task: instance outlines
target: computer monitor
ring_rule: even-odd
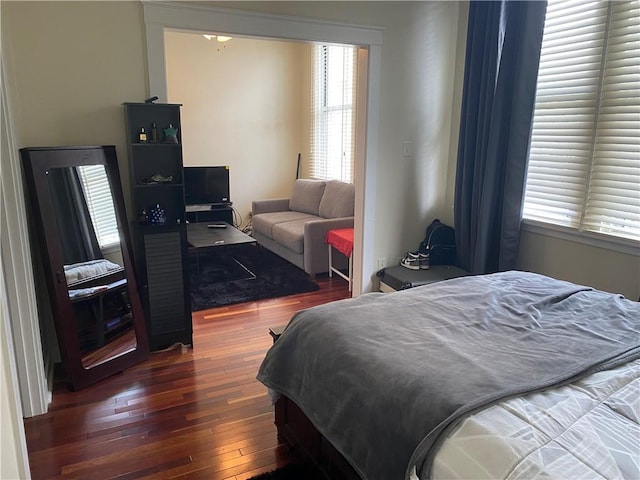
[[[183,178],[185,194],[185,205],[222,204],[230,204],[229,181],[229,166],[198,166],[196,167],[184,167],[183,172]]]

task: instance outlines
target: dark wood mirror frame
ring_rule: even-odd
[[[123,370],[149,357],[149,344],[131,256],[131,245],[117,160],[115,146],[97,146],[93,147],[41,147],[21,149],[29,208],[32,242],[38,242],[61,358],[66,371],[69,387],[75,391]],[[83,364],[81,349],[74,311],[64,270],[65,261],[60,233],[52,199],[53,193],[49,177],[50,169],[85,166],[86,165],[104,165],[109,183],[114,203],[128,297],[136,340],[135,348],[87,368]]]

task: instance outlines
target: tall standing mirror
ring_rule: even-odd
[[[130,253],[130,242],[115,149],[114,145],[99,147],[62,147],[26,148],[21,150],[33,230],[33,248],[40,249],[60,353],[71,389],[78,389],[98,381],[144,360],[149,356],[149,346]]]

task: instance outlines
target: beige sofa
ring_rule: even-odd
[[[328,230],[343,228],[354,228],[354,202],[355,194],[354,185],[338,181],[329,181],[297,179],[290,199],[277,199],[256,201],[252,202],[252,234],[259,244],[287,260],[312,275],[328,271],[328,250],[325,238]],[[334,250],[333,263],[340,268],[347,266],[347,258]]]

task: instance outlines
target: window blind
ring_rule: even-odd
[[[114,245],[120,242],[112,194],[107,175],[104,166],[100,165],[90,165],[77,167],[88,208],[100,247],[103,248]]]
[[[548,1],[536,96],[523,217],[586,231],[640,240],[640,4],[636,1],[612,2],[552,1]]]
[[[347,46],[316,45],[313,54],[313,83],[311,148],[310,163],[312,178],[335,179],[353,183],[354,160],[354,119],[356,64],[356,48]]]

